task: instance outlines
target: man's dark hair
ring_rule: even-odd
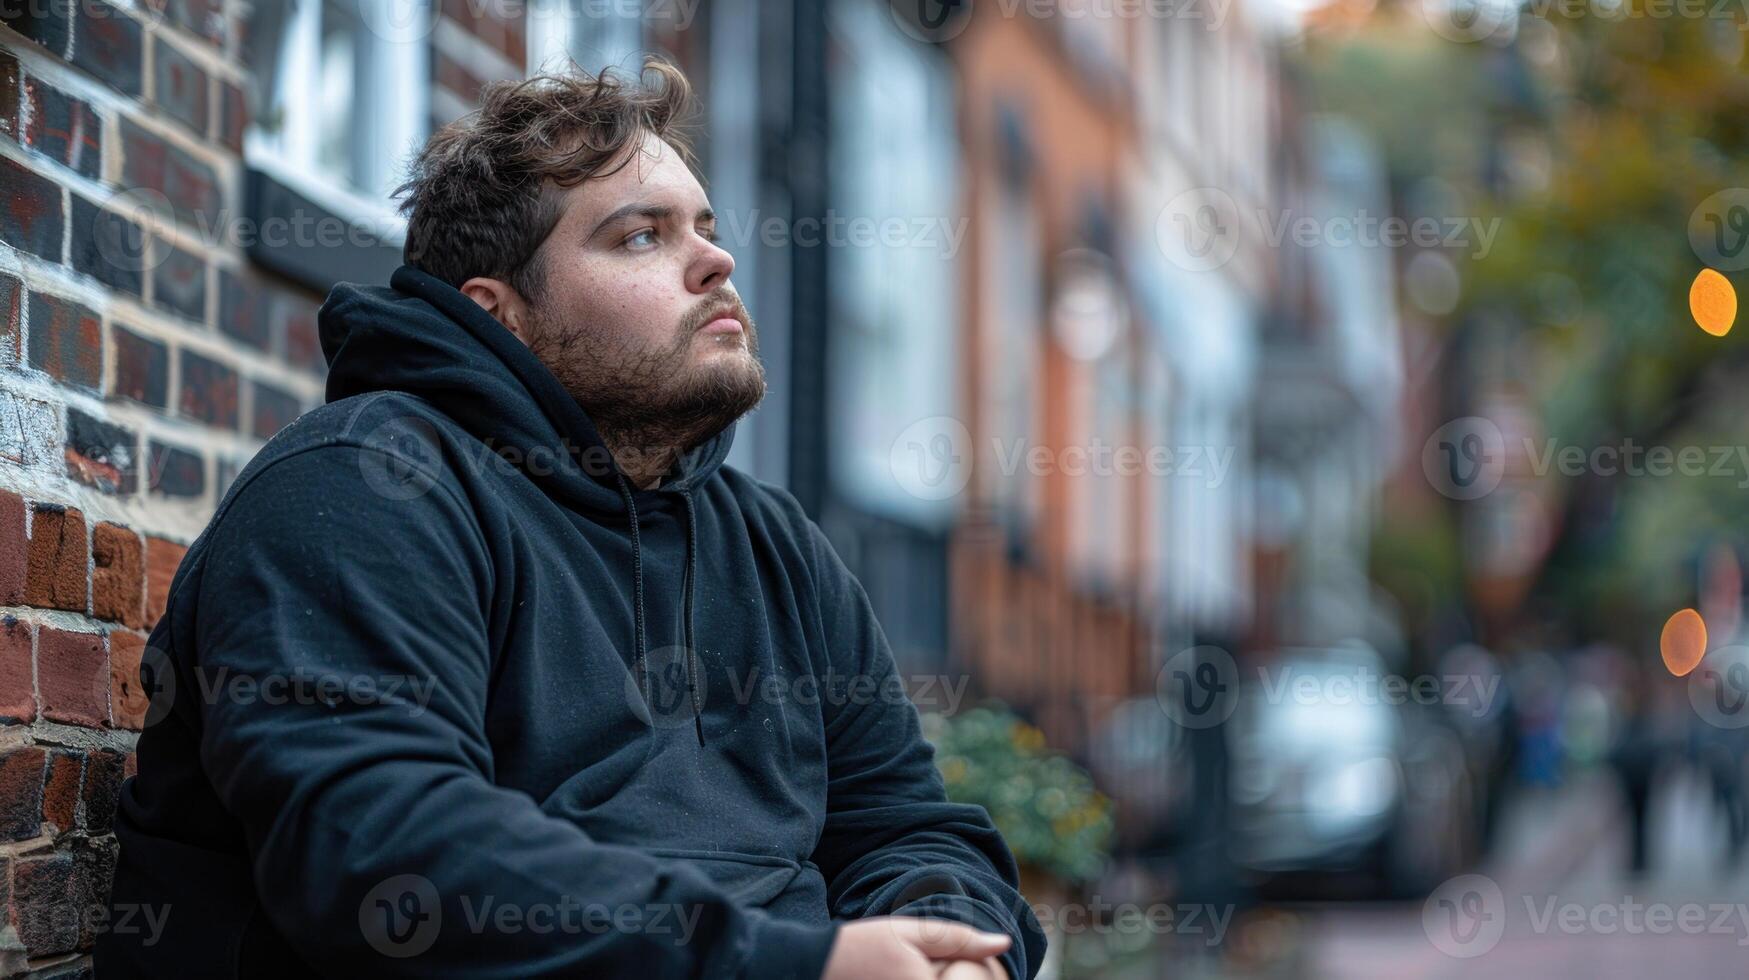
[[[655,56],[646,58],[638,80],[608,68],[594,76],[578,68],[485,85],[479,108],[433,134],[411,165],[409,177],[394,193],[407,196],[399,208],[408,218],[404,262],[458,287],[476,275],[505,280],[525,298],[538,299],[544,285],[544,269],[536,254],[561,217],[562,191],[592,177],[610,175],[629,162],[645,133],[664,139],[691,165],[695,161],[682,127],[691,112],[692,94],[689,82],[675,65]],[[654,73],[654,83],[646,85],[643,77]]]

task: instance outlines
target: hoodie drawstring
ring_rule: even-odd
[[[703,748],[705,740],[702,724],[702,706],[696,682],[692,600],[696,561],[696,515],[691,491],[682,491],[687,517],[687,530],[686,569],[684,577],[683,590],[684,641],[687,663],[687,678],[689,698],[693,706],[698,744]]]
[[[618,483],[627,509],[631,531],[634,571],[634,597],[635,635],[634,668],[640,693],[648,706],[650,701],[646,662],[647,657],[643,579],[641,563],[641,546],[638,515],[633,496],[623,475],[618,475]]]
[[[687,522],[686,564],[683,577],[683,625],[682,651],[686,664],[688,698],[694,712],[696,737],[701,748],[706,744],[702,724],[702,707],[696,679],[695,654],[693,648],[692,592],[696,558],[696,515],[691,493],[687,491],[681,493],[685,503]],[[634,608],[636,631],[635,670],[639,688],[649,710],[653,710],[647,675],[647,637],[639,519],[634,497],[622,473],[617,480],[626,506],[631,529],[634,572]]]

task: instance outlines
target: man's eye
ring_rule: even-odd
[[[702,236],[708,241],[715,244],[720,242],[720,236],[715,228],[711,228],[702,232]]]
[[[655,244],[655,229],[649,228],[638,231],[627,237],[622,244],[636,248],[648,247]],[[640,239],[647,239],[647,242],[641,242]]]

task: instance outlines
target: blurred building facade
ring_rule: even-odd
[[[2,863],[15,930],[0,930],[0,973],[78,960],[92,937],[63,923],[107,885],[108,813],[145,712],[138,658],[182,553],[251,453],[323,394],[314,310],[335,281],[384,281],[400,260],[401,221],[390,198],[408,154],[434,129],[468,112],[485,83],[567,63],[635,70],[643,53],[664,53],[688,72],[704,101],[696,146],[739,287],[759,325],[771,395],[740,428],[731,462],[798,495],[862,580],[906,674],[971,678],[973,696],[1002,697],[1076,755],[1153,697],[1163,661],[1188,645],[1352,632],[1365,622],[1364,507],[1377,478],[1369,458],[1394,394],[1375,383],[1394,336],[1377,267],[1277,247],[1258,235],[1260,215],[1356,207],[1380,193],[1363,148],[1337,128],[1302,127],[1269,35],[1240,8],[1186,6],[1184,16],[1077,17],[1002,4],[947,5],[945,21],[922,22],[889,0],[710,0],[694,5],[580,4],[566,0],[161,0],[115,5],[93,1],[44,17],[7,13],[0,35],[0,308],[6,309],[0,407],[0,712],[6,720],[4,835],[22,848]],[[1146,765],[1158,771],[1172,733],[1138,729]]]

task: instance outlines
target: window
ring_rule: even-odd
[[[398,237],[404,230],[388,198],[403,176],[406,163],[429,132],[428,48],[434,13],[428,0],[377,0],[369,4],[331,0],[263,0],[257,3],[252,24],[250,61],[258,67],[257,110],[245,141],[246,162],[346,219],[378,221],[389,236]]]
[[[558,69],[572,59],[585,71],[595,74],[608,66],[636,76],[645,53],[644,23],[639,4],[611,3],[607,4],[577,3],[572,0],[537,0],[529,6],[530,28],[529,71]]]

